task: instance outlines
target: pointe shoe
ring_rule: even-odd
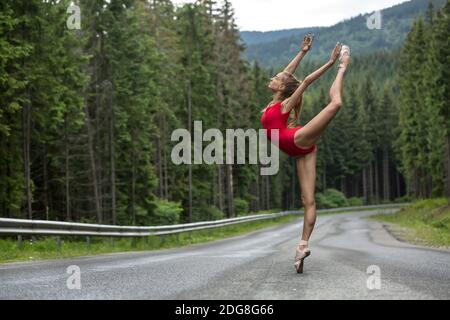
[[[303,273],[303,271],[304,259],[310,256],[311,252],[309,248],[307,246],[308,246],[308,242],[302,239],[296,249],[295,262],[295,266],[297,273]],[[300,250],[300,246],[306,246],[306,249]]]
[[[339,61],[340,63],[338,68],[340,68],[345,67],[342,61],[343,58],[346,54],[349,58],[351,55],[350,47],[346,45],[343,45],[340,54]]]

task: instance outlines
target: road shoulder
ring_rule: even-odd
[[[395,247],[413,248],[431,250],[443,252],[450,252],[450,248],[442,247],[436,247],[428,245],[425,245],[423,241],[416,240],[417,242],[413,241],[410,236],[406,235],[412,231],[407,228],[403,227],[390,223],[386,222],[382,222],[369,219],[366,219],[369,223],[371,231],[370,234],[372,241],[378,244],[386,246]]]

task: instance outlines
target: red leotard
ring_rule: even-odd
[[[318,147],[315,145],[310,148],[306,149],[300,148],[295,145],[294,138],[296,132],[302,128],[302,125],[294,128],[287,128],[287,122],[290,113],[282,114],[282,102],[279,102],[267,108],[262,116],[261,121],[263,128],[267,130],[267,136],[270,141],[271,139],[271,129],[279,129],[279,149],[287,154],[291,157],[294,157],[311,153]]]

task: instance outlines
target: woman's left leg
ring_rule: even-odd
[[[315,191],[316,173],[317,151],[317,147],[314,152],[301,156],[297,158],[297,172],[300,184],[302,202],[304,206],[304,218],[303,231],[301,239],[302,240],[308,241],[314,228],[316,220],[316,212]],[[302,250],[306,246],[301,246]]]
[[[338,69],[337,76],[330,90],[330,94],[331,102],[317,115],[311,120],[300,130],[296,131],[294,138],[294,142],[298,148],[309,148],[316,144],[330,123],[335,117],[342,107],[343,103],[343,97],[342,99],[344,80],[344,76],[346,71],[345,67]]]

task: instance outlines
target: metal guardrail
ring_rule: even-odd
[[[155,235],[166,235],[220,227],[253,221],[271,219],[289,215],[303,214],[303,210],[296,210],[294,211],[285,211],[277,213],[246,216],[236,218],[202,222],[183,224],[164,226],[151,226],[147,227],[106,225],[63,222],[40,220],[29,220],[0,218],[0,235],[43,235],[66,236],[89,236],[120,237],[145,237]],[[318,213],[328,213],[344,211],[350,211],[398,208],[408,205],[408,203],[402,203],[400,204],[395,204],[353,207],[317,210]]]

